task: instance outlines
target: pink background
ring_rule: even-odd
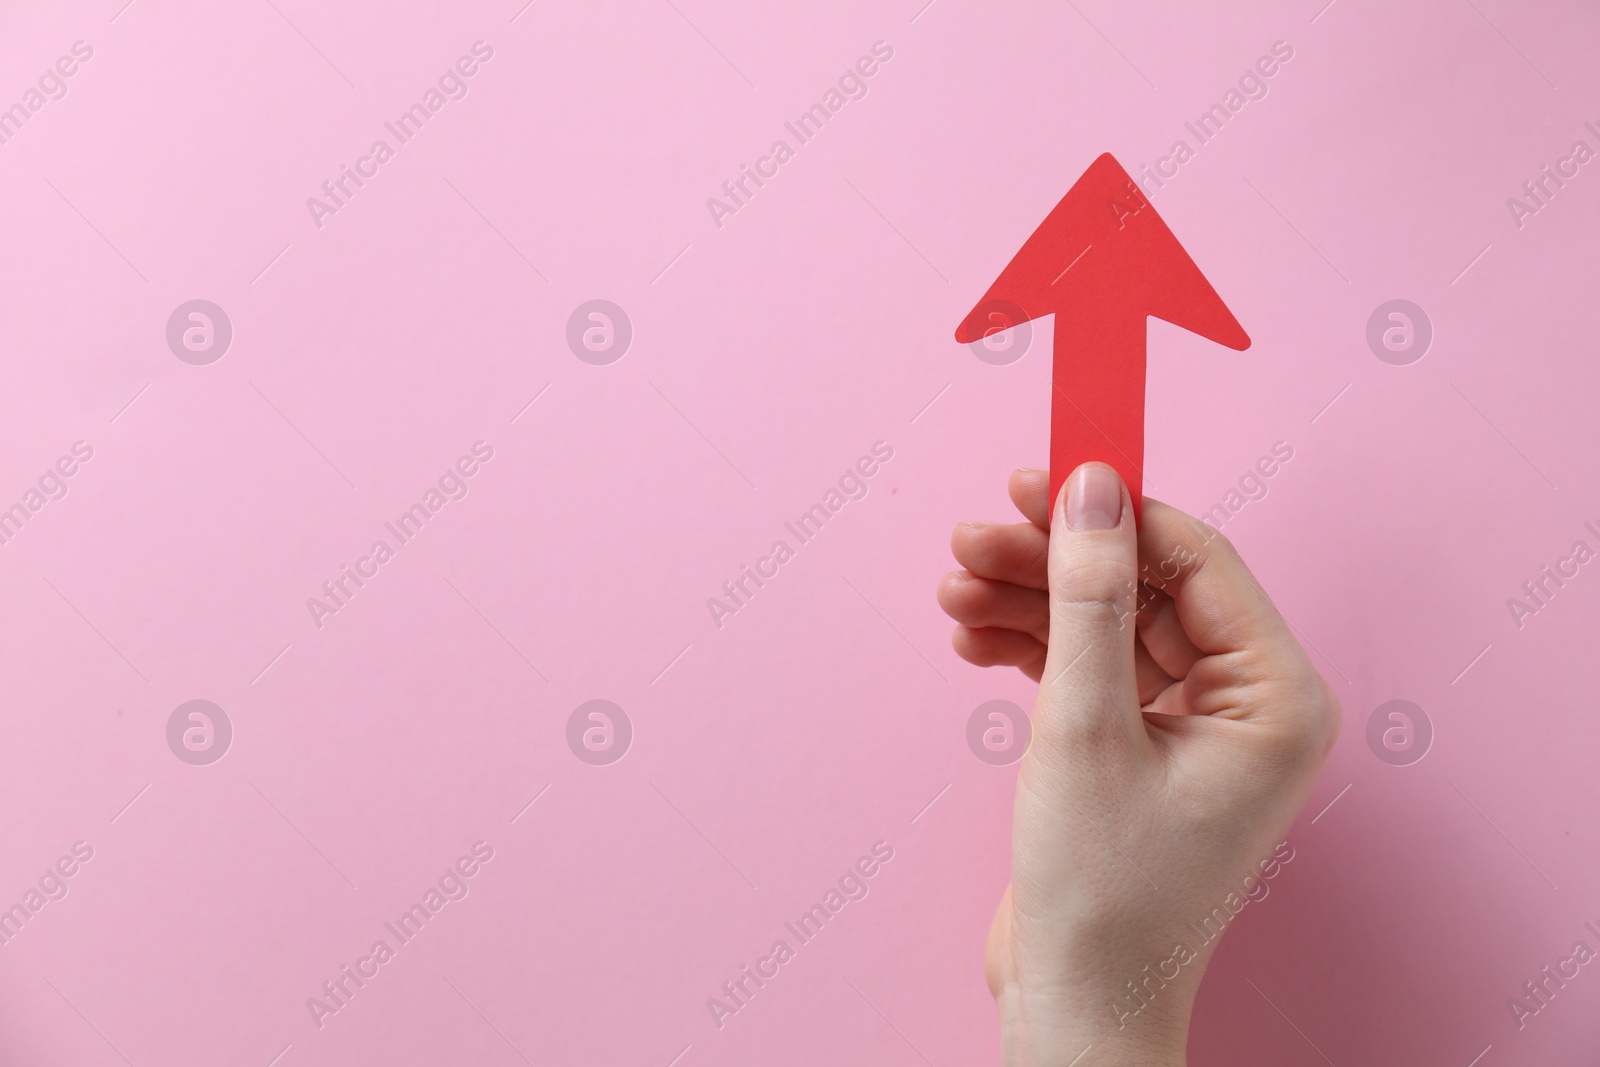
[[[1594,9],[1574,2],[1119,4],[584,2],[414,4],[96,0],[0,12],[0,104],[17,100],[79,39],[94,55],[0,150],[6,386],[0,394],[0,508],[12,505],[79,439],[94,455],[0,552],[6,740],[0,765],[0,906],[19,900],[80,839],[95,855],[0,951],[0,1061],[68,1064],[961,1064],[997,1062],[996,1025],[980,968],[983,935],[1006,880],[1012,768],[984,765],[965,747],[966,716],[986,699],[1031,700],[1020,676],[962,665],[932,595],[956,520],[1007,517],[1006,472],[1045,460],[1049,323],[1020,362],[992,367],[950,339],[955,325],[1073,179],[1106,149],[1138,173],[1281,39],[1295,55],[1154,200],[1256,343],[1242,354],[1151,324],[1147,491],[1194,512],[1212,507],[1280,439],[1295,456],[1227,527],[1344,700],[1346,731],[1292,840],[1298,856],[1227,938],[1206,980],[1192,1041],[1194,1064],[1569,1064],[1600,1046],[1600,972],[1588,967],[1519,1032],[1505,1002],[1600,920],[1593,667],[1600,574],[1589,566],[1519,630],[1505,602],[1600,520],[1593,297],[1600,177],[1588,166],[1519,230],[1505,202],[1600,120]],[[827,929],[719,1031],[704,1004],[879,839],[895,856]],[[716,628],[705,603],[879,439],[895,457],[738,615]],[[495,51],[456,99],[319,230],[304,204],[480,39]],[[305,603],[480,439],[495,458],[336,615],[314,626]],[[719,230],[705,203],[881,39],[895,50],[868,87]],[[320,1030],[305,1003],[480,839],[495,858]],[[199,297],[224,307],[235,333],[224,359],[204,367],[175,359],[163,332],[174,307]],[[1371,710],[1395,697],[1419,703],[1437,734],[1421,763],[1387,766],[1363,737]],[[1420,303],[1436,332],[1421,362],[1392,367],[1367,349],[1367,316],[1394,297]],[[567,716],[595,697],[625,708],[636,734],[620,763],[586,765],[565,744]],[[635,340],[609,367],[580,362],[563,339],[572,309],[596,297],[625,308]],[[192,767],[167,748],[167,717],[196,697],[224,707],[236,733],[220,762]]]

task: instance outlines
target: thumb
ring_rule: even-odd
[[[1057,741],[1071,749],[1130,741],[1144,735],[1135,671],[1137,541],[1130,496],[1116,471],[1106,464],[1093,462],[1080,465],[1068,478],[1053,511],[1048,552],[1049,642],[1035,713],[1035,731],[1046,743]]]

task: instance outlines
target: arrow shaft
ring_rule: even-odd
[[[1144,454],[1144,403],[1146,368],[1146,317],[1115,316],[1097,320],[1087,316],[1056,315],[1055,323],[1050,453],[1050,481],[1052,506],[1069,474],[1085,461],[1102,461],[1116,469],[1130,490],[1136,523],[1141,515]]]

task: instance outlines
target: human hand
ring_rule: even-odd
[[[1063,1065],[1092,1048],[1082,1067],[1183,1065],[1190,1008],[1207,964],[1228,921],[1293,854],[1283,836],[1306,801],[1339,728],[1338,702],[1236,552],[1219,532],[1148,497],[1136,533],[1128,493],[1112,468],[1093,462],[1074,471],[1051,512],[1046,471],[1016,471],[1009,494],[1028,522],[1012,525],[965,523],[953,532],[952,551],[967,571],[948,574],[939,587],[939,602],[958,624],[952,641],[959,655],[978,665],[1013,665],[1041,683],[1032,716],[1032,741],[1020,765],[1014,811],[1012,882],[996,913],[986,949],[986,972],[1000,1011],[1006,1065]]]

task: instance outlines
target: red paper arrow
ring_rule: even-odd
[[[1051,506],[1068,474],[1084,461],[1101,460],[1116,468],[1130,488],[1137,522],[1141,513],[1147,316],[1154,316],[1238,351],[1250,347],[1248,336],[1125,170],[1108,152],[1095,160],[1030,237],[956,331],[956,341],[968,344],[1035,318],[1055,313],[1050,460]]]

